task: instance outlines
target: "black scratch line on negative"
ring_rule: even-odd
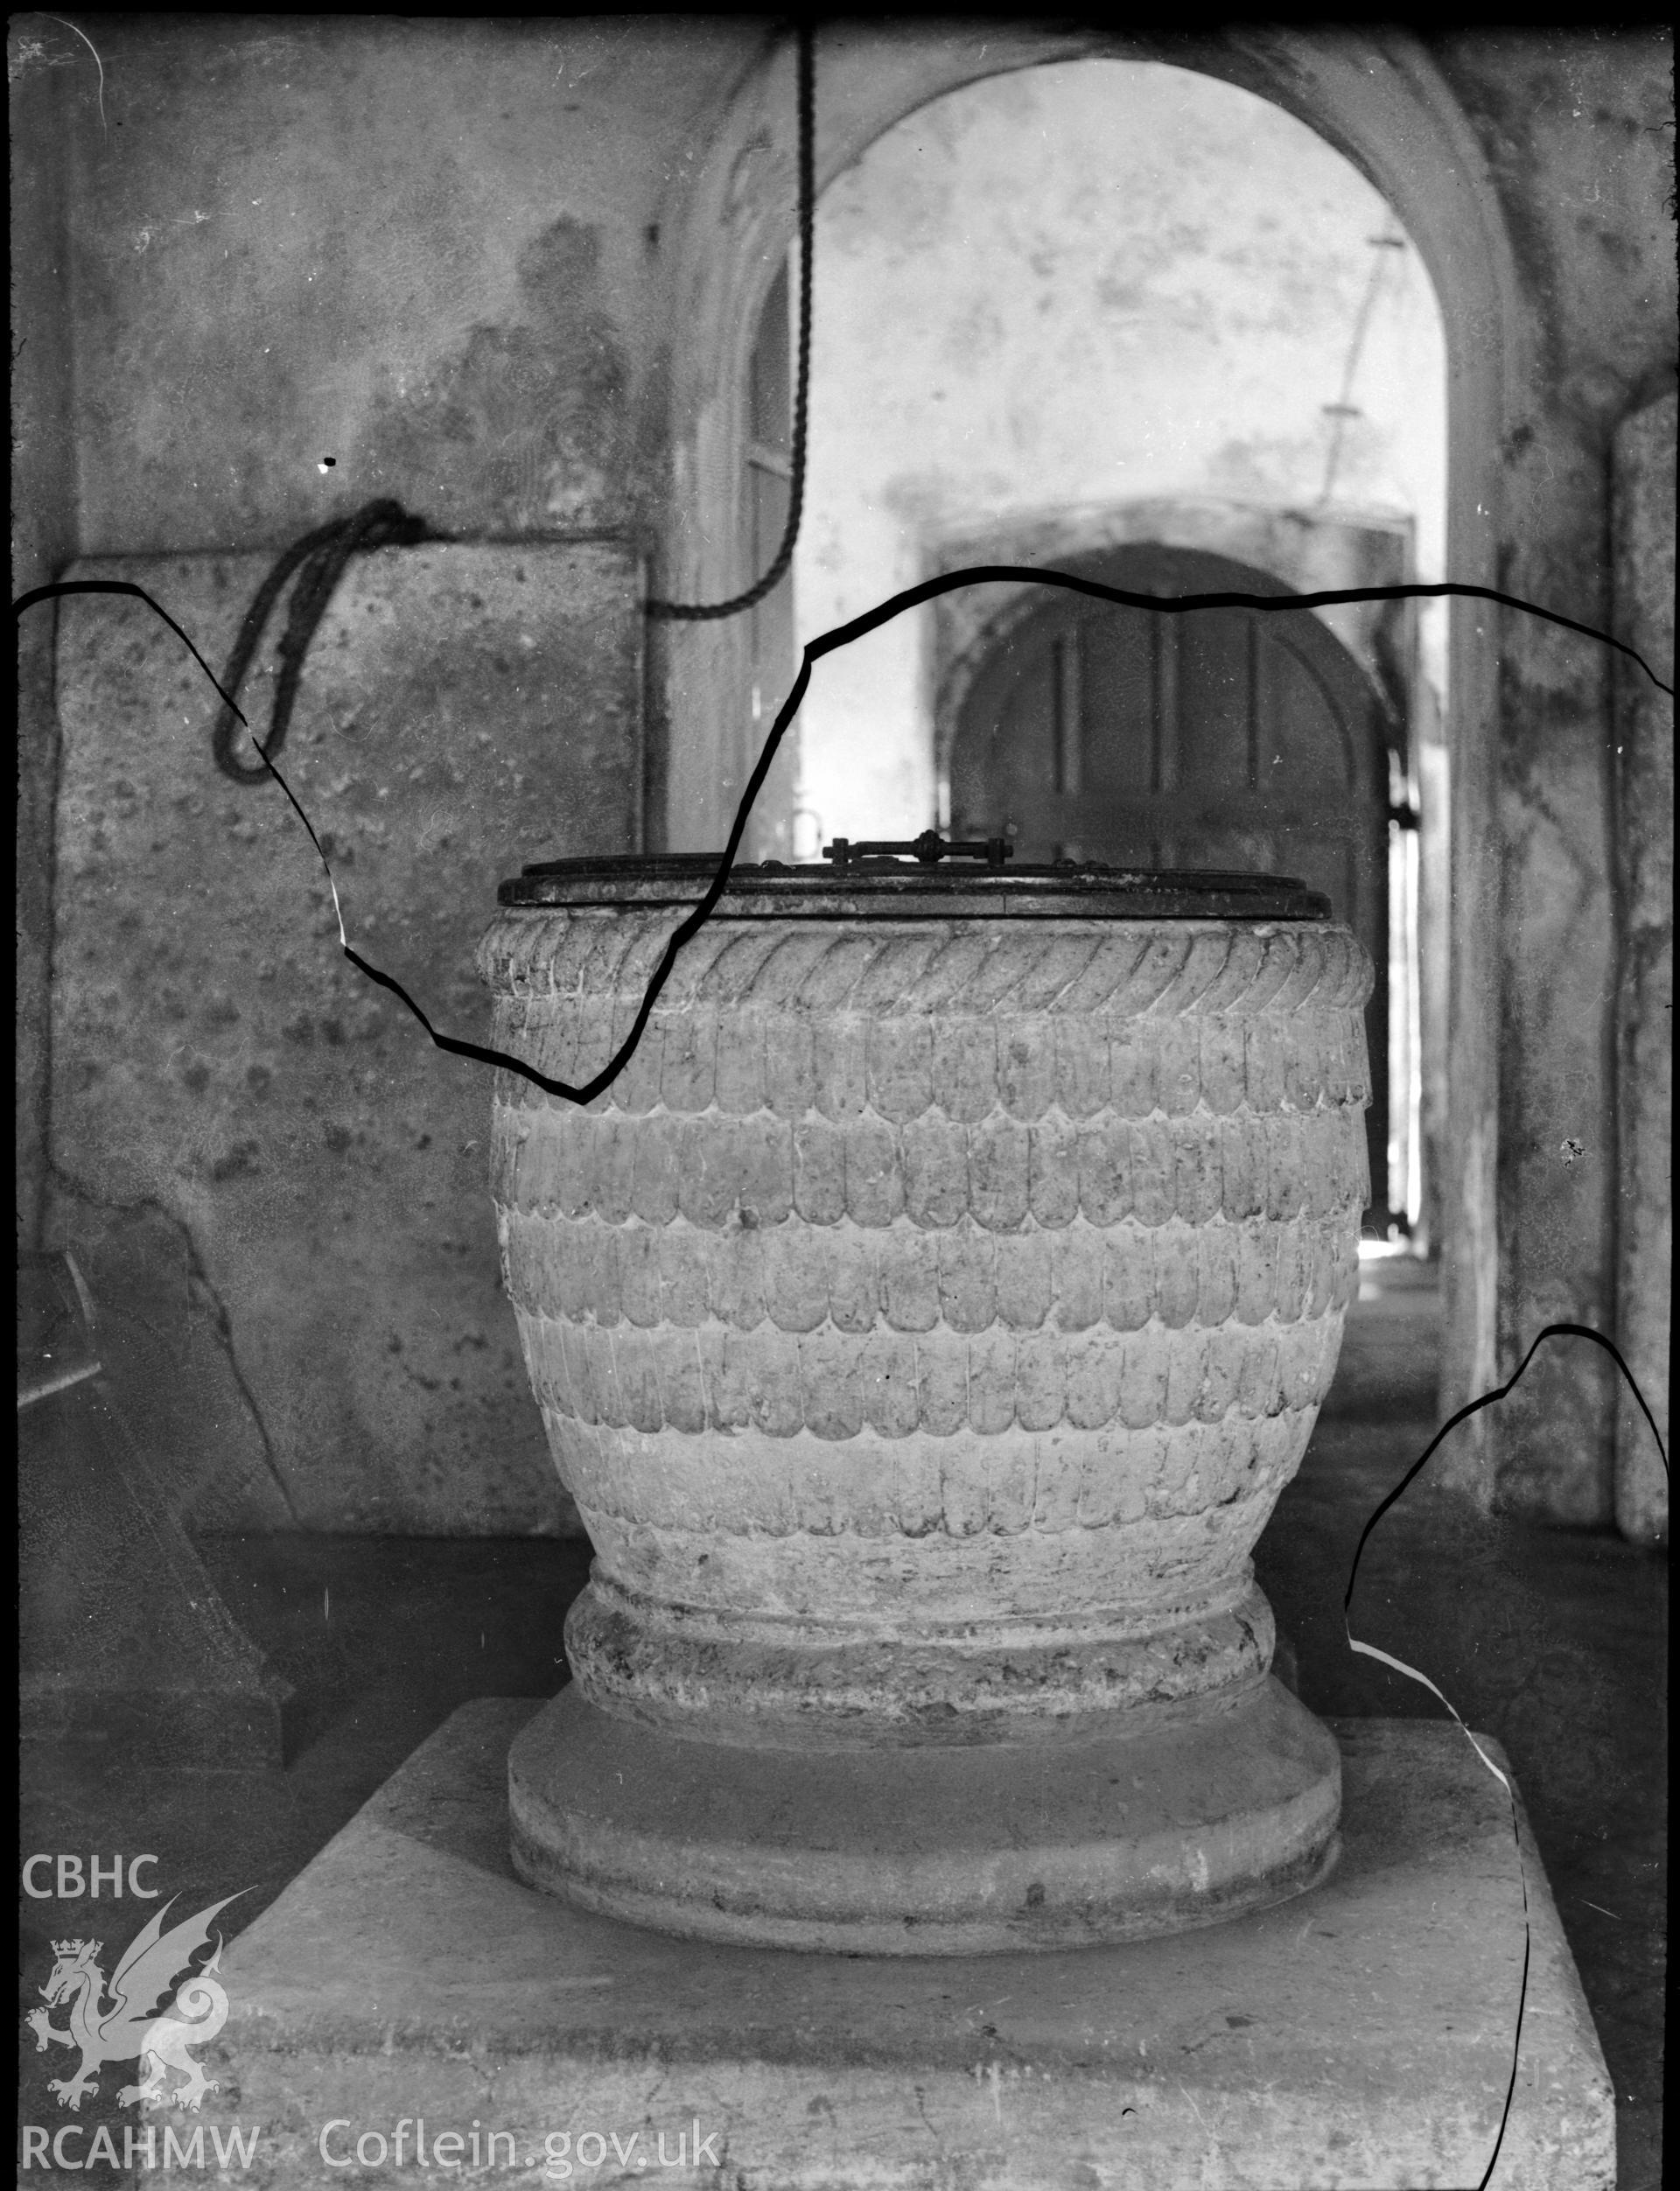
[[[1496,589],[1448,582],[1262,595],[1237,591],[1165,597],[1136,592],[1068,573],[1006,564],[974,566],[946,573],[897,593],[858,617],[807,642],[792,687],[765,741],[740,800],[718,869],[697,906],[673,933],[645,991],[629,1032],[614,1056],[589,1081],[576,1085],[549,1077],[513,1054],[440,1034],[401,984],[365,960],[349,946],[335,881],[319,838],[287,782],[182,628],[137,584],[105,580],[65,581],[35,589],[13,603],[14,617],[37,602],[72,593],[129,593],[144,599],[179,635],[227,704],[250,734],[258,754],[301,820],[322,862],[337,915],[341,949],[361,974],[397,998],[439,1050],[511,1072],[544,1092],[583,1105],[608,1088],[635,1054],[653,1009],[682,950],[710,917],[722,895],[752,810],[784,737],[808,686],[812,668],[821,658],[871,634],[902,613],[962,587],[997,582],[1039,584],[1157,613],[1175,615],[1234,606],[1273,614],[1358,602],[1452,597],[1481,600],[1522,612],[1603,644],[1633,660],[1660,690],[1673,696],[1638,651],[1605,631]]]
[[[1547,1325],[1539,1332],[1509,1380],[1458,1410],[1435,1433],[1427,1447],[1369,1516],[1356,1546],[1343,1600],[1343,1629],[1351,1651],[1382,1663],[1429,1690],[1444,1705],[1484,1765],[1504,1788],[1508,1802],[1522,1900],[1524,1952],[1513,2040],[1511,2068],[1499,2128],[1491,2156],[1476,2191],[1487,2191],[1502,2147],[1514,2097],[1532,1946],[1528,1882],[1515,1788],[1510,1780],[1492,1760],[1448,1698],[1426,1674],[1392,1655],[1352,1636],[1348,1617],[1364,1546],[1382,1517],[1397,1502],[1453,1428],[1505,1398],[1515,1388],[1544,1342],[1554,1337],[1577,1337],[1590,1340],[1607,1352],[1633,1394],[1648,1425],[1666,1475],[1670,1473],[1668,1454],[1654,1417],[1634,1375],[1613,1341],[1596,1329],[1568,1321]]]
[[[60,581],[32,589],[12,601],[13,620],[19,619],[24,610],[39,603],[64,596],[108,594],[133,596],[144,601],[181,640],[228,707],[248,730],[248,721],[221,685],[187,634],[146,590],[132,581],[85,579]]]

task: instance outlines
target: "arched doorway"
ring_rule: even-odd
[[[1425,262],[1439,303],[1448,360],[1446,567],[1460,583],[1497,584],[1506,526],[1505,437],[1519,411],[1531,346],[1502,206],[1480,142],[1437,64],[1414,36],[1344,26],[1238,28],[1201,38],[991,22],[969,30],[930,24],[820,40],[817,179],[823,188],[899,120],[960,85],[1048,62],[1102,56],[1167,60],[1248,89],[1298,118],[1354,162],[1384,199]],[[668,389],[673,494],[663,514],[659,561],[673,592],[705,598],[744,583],[734,514],[746,423],[745,360],[759,311],[794,237],[795,163],[793,41],[767,35],[762,64],[736,86],[700,166],[676,185],[672,228],[681,231],[678,313],[691,336],[674,352]],[[1442,1406],[1457,1406],[1494,1381],[1498,1362],[1496,1190],[1500,1110],[1497,1039],[1502,1001],[1500,864],[1484,856],[1496,836],[1501,676],[1491,616],[1480,603],[1449,606],[1448,701],[1439,771],[1442,873],[1434,886],[1451,909],[1447,1107],[1440,1198],[1445,1296]],[[722,834],[731,746],[750,673],[745,639],[728,625],[654,629],[650,668],[654,748],[680,710],[684,727],[655,778],[655,837],[676,848],[715,844]],[[1460,1479],[1480,1482],[1485,1416],[1464,1432]]]
[[[1377,980],[1367,1014],[1374,1097],[1367,1117],[1374,1220],[1386,1228],[1388,1193],[1389,752],[1400,743],[1382,697],[1349,653],[1315,618],[1224,609],[1172,619],[1065,593],[1027,603],[984,640],[949,702],[949,813],[956,835],[1009,836],[1023,861],[1087,858],[1149,868],[1226,868],[1291,873],[1324,892],[1372,956]],[[1287,592],[1273,575],[1214,554],[1139,542],[1062,565],[1123,589],[1166,596],[1211,591]]]

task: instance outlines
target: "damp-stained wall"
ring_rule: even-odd
[[[456,1037],[487,1040],[487,1007],[472,960],[500,876],[541,857],[635,849],[645,834],[644,616],[648,507],[660,462],[669,193],[696,155],[696,122],[763,34],[750,23],[122,16],[12,18],[13,106],[34,229],[19,239],[25,357],[22,579],[116,578],[145,585],[220,671],[247,603],[283,546],[376,497],[394,497],[448,541],[357,560],[316,636],[282,763],[331,853],[349,939]],[[420,1027],[345,960],[325,876],[278,789],[231,783],[210,760],[214,696],[175,637],[131,598],[38,611],[44,695],[28,761],[36,998],[52,969],[29,1144],[19,1148],[29,1232],[70,1243],[94,1292],[107,1366],[183,1517],[192,1526],[530,1533],[576,1526],[550,1462],[500,1285],[486,1171],[488,1073],[432,1049]],[[246,711],[265,730],[283,612],[247,679]]]
[[[84,554],[241,549],[284,541],[376,495],[393,494],[442,528],[500,534],[624,530],[640,514],[648,483],[636,432],[662,329],[661,198],[690,150],[689,131],[740,41],[696,18],[658,39],[634,18],[466,20],[304,15],[91,18],[103,64],[103,122],[85,52],[71,144],[79,508]]]
[[[1100,536],[1102,518],[1166,498],[1202,500],[1249,513],[1381,519],[1412,534],[1418,576],[1440,576],[1446,511],[1446,360],[1429,275],[1380,194],[1306,125],[1249,91],[1182,67],[1098,58],[990,76],[920,108],[880,136],[824,191],[816,220],[809,513],[795,559],[795,610],[802,639],[834,627],[949,563],[946,543],[962,539],[976,561],[1018,559],[984,549],[1018,538],[1027,524]],[[820,665],[802,711],[800,800],[806,837],[911,836],[935,821],[935,755],[929,659],[936,610],[909,613]],[[1431,668],[1441,682],[1443,618],[1423,619]]]

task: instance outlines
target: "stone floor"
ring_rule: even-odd
[[[1620,2191],[1653,2191],[1660,2180],[1665,1962],[1667,1562],[1608,1536],[1550,1531],[1528,1522],[1477,1522],[1421,1480],[1384,1519],[1366,1550],[1352,1632],[1429,1673],[1470,1725],[1494,1733],[1511,1758],[1617,2091]],[[282,1772],[163,1773],[84,1751],[29,1749],[24,1767],[23,1849],[158,1854],[157,1880],[190,1909],[245,1889],[224,1921],[235,1931],[269,1902],[458,1704],[480,1696],[544,1696],[560,1682],[563,1614],[586,1576],[587,1546],[565,1540],[398,1540],[274,1536],[203,1540],[200,1548],[234,1614],[294,1690],[286,1715],[286,1765]],[[1256,1553],[1256,1567],[1296,1653],[1302,1699],[1324,1715],[1440,1717],[1428,1691],[1347,1648],[1340,1610],[1349,1564],[1363,1522],[1426,1443],[1433,1424],[1434,1293],[1407,1270],[1386,1274],[1353,1317],[1337,1393]],[[108,1900],[23,1903],[21,2008],[33,2006],[54,1936],[88,1931],[127,1940],[142,1912]],[[24,2054],[25,2101],[43,2074],[32,2048]],[[94,2166],[78,2180],[116,2184],[122,2177]]]

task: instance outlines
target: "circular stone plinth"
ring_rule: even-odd
[[[604,1714],[568,1687],[521,1732],[508,1758],[513,1857],[522,1878],[578,1907],[682,1937],[814,1951],[921,1956],[1050,1950],[1138,1939],[1208,1924],[1277,1903],[1320,1882],[1336,1858],[1341,1770],[1334,1738],[1269,1676],[1220,1710],[1125,1737],[1054,1746],[990,1744],[878,1752],[746,1749],[669,1737]]]

